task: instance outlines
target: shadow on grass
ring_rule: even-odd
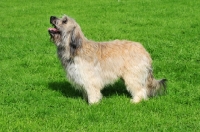
[[[65,81],[61,82],[50,82],[49,84],[49,88],[53,90],[58,91],[64,95],[64,96],[72,98],[75,98],[79,96],[82,96],[81,92],[80,92],[74,88],[73,87],[69,82]]]
[[[103,96],[107,96],[106,97],[118,95],[119,96],[125,96],[129,97],[130,95],[126,89],[126,86],[125,86],[123,81],[121,80],[118,81],[112,85],[106,86],[102,91]]]
[[[50,82],[49,84],[49,88],[53,90],[55,90],[61,92],[64,96],[72,98],[80,97],[81,96],[82,98],[82,93],[80,91],[76,90],[75,89],[69,82],[65,81],[66,82]],[[123,81],[119,80],[119,81],[112,85],[107,86],[101,91],[104,97],[109,97],[117,95],[120,96],[125,96],[129,97],[130,95],[127,91]]]

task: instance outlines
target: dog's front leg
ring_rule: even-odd
[[[83,98],[87,100],[89,104],[93,104],[97,103],[102,99],[102,95],[100,89],[94,87],[90,87],[86,89],[86,93],[84,93],[84,95],[85,97]]]

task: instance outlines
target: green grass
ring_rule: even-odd
[[[0,25],[0,126],[0,131],[4,132],[9,131],[39,131],[44,132],[79,131],[91,132],[98,131],[154,131],[181,132],[185,131],[189,132],[200,131],[200,22],[200,1],[196,0],[161,0],[102,0],[96,1],[86,0],[82,1],[78,0],[69,1],[65,0],[52,1],[48,0],[36,0],[32,1],[14,0],[10,1],[0,0],[0,7],[1,20]],[[103,41],[117,39],[126,39],[141,42],[150,53],[153,59],[154,74],[156,78],[162,78],[164,77],[168,79],[168,93],[164,96],[153,98],[136,105],[129,103],[130,95],[126,92],[125,87],[121,81],[112,86],[103,90],[104,97],[100,104],[90,106],[81,98],[81,94],[73,89],[65,78],[65,73],[57,57],[55,46],[50,42],[47,30],[50,27],[49,20],[50,15],[62,16],[64,13],[74,18],[81,26],[84,33],[87,38],[97,41]]]

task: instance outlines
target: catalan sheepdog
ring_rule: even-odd
[[[127,91],[129,91],[132,97],[131,102],[136,103],[145,100],[149,97],[155,96],[160,90],[165,89],[165,85],[166,79],[157,80],[153,77],[152,64],[152,60],[149,53],[145,49],[140,43],[124,40],[117,40],[105,42],[97,42],[87,39],[84,35],[78,23],[73,19],[65,15],[61,18],[53,16],[50,17],[50,23],[54,26],[48,29],[51,39],[55,44],[57,48],[57,53],[67,74],[68,80],[73,84],[75,84],[75,88],[79,90],[83,93],[83,96],[88,102],[90,104],[98,103],[102,98],[101,90],[107,85],[114,83],[117,79],[123,79],[126,86]]]

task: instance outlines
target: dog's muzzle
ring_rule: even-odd
[[[56,25],[56,21],[57,17],[53,16],[50,17],[50,23],[55,27],[53,28],[49,28],[48,31],[50,34],[51,35],[58,33],[59,33],[61,32],[57,29],[55,23]]]
[[[50,23],[54,25],[55,25],[55,22],[57,18],[58,17],[52,16],[50,18]]]

